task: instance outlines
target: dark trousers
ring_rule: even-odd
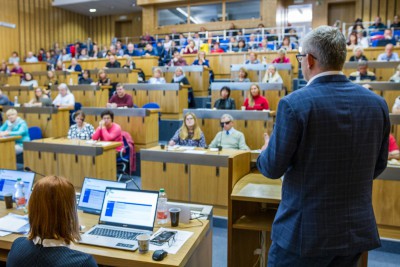
[[[358,260],[362,254],[360,253],[349,255],[328,256],[320,257],[302,257],[294,253],[284,249],[277,245],[277,243],[273,242],[270,248],[268,256],[268,267],[289,267],[293,266],[300,267],[356,267]]]

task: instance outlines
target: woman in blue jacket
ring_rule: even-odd
[[[28,141],[30,141],[29,133],[27,124],[22,118],[18,117],[17,111],[14,109],[9,109],[6,113],[7,119],[4,123],[0,128],[0,137],[15,136],[20,136],[22,137],[14,142],[16,142],[15,149],[17,155],[22,153],[23,151],[23,142]]]

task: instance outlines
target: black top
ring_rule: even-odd
[[[349,60],[351,62],[358,61],[362,60],[360,61],[368,61],[368,60],[363,54],[360,58],[356,58],[353,54],[353,56],[351,56]]]
[[[77,267],[89,267],[98,266],[92,256],[69,248],[64,246],[52,247],[44,247],[41,245],[36,245],[25,237],[20,237],[15,240],[8,255],[7,262],[7,267],[39,267],[43,266],[62,267],[68,267],[72,266]]]
[[[94,81],[90,78],[88,78],[86,79],[82,77],[81,79],[80,77],[78,84],[89,84],[89,85]]]
[[[120,62],[116,61],[114,63],[108,62],[107,61],[106,67],[109,68],[121,68],[121,66]]]
[[[190,88],[188,88],[188,107],[190,108],[194,108],[195,106],[193,90],[190,86]],[[177,83],[185,85],[190,85],[189,81],[188,81],[187,77],[183,77],[179,82],[175,82],[173,78],[171,81],[171,83]]]
[[[217,100],[214,105],[214,108],[219,109],[224,109],[235,110],[236,108],[236,106],[233,98],[223,99],[221,98]]]

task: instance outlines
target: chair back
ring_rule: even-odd
[[[29,127],[28,131],[29,133],[30,139],[31,141],[39,139],[42,139],[42,132],[40,127],[34,126],[33,127]]]
[[[142,108],[157,109],[161,108],[160,107],[157,103],[151,102],[150,103],[146,103],[146,104],[142,106]]]

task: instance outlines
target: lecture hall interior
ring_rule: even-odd
[[[385,170],[372,183],[372,203],[382,247],[362,254],[356,266],[400,267],[400,4],[398,0],[69,0],[0,0],[0,60],[0,218],[12,213],[22,215],[30,213],[28,209],[6,209],[4,202],[8,181],[13,189],[17,177],[32,174],[32,182],[25,182],[28,191],[46,175],[64,176],[75,187],[81,235],[99,222],[99,214],[92,214],[80,206],[83,197],[87,197],[83,188],[88,177],[126,184],[127,189],[154,191],[164,188],[168,198],[168,206],[181,206],[181,223],[175,230],[188,234],[188,239],[174,241],[177,245],[165,245],[169,255],[160,262],[152,260],[152,251],[144,254],[125,250],[73,242],[69,248],[91,255],[99,266],[233,266],[267,266],[273,221],[281,200],[283,179],[267,179],[257,169],[257,159],[274,129],[280,99],[307,86],[301,67],[302,39],[315,28],[326,25],[338,28],[346,39],[347,53],[342,72],[350,81],[360,84],[383,98],[388,105],[391,128],[388,164]],[[0,266],[5,266],[14,241],[24,233],[10,233],[0,225]],[[153,233],[163,227],[171,230],[171,224],[159,225],[155,215]]]

